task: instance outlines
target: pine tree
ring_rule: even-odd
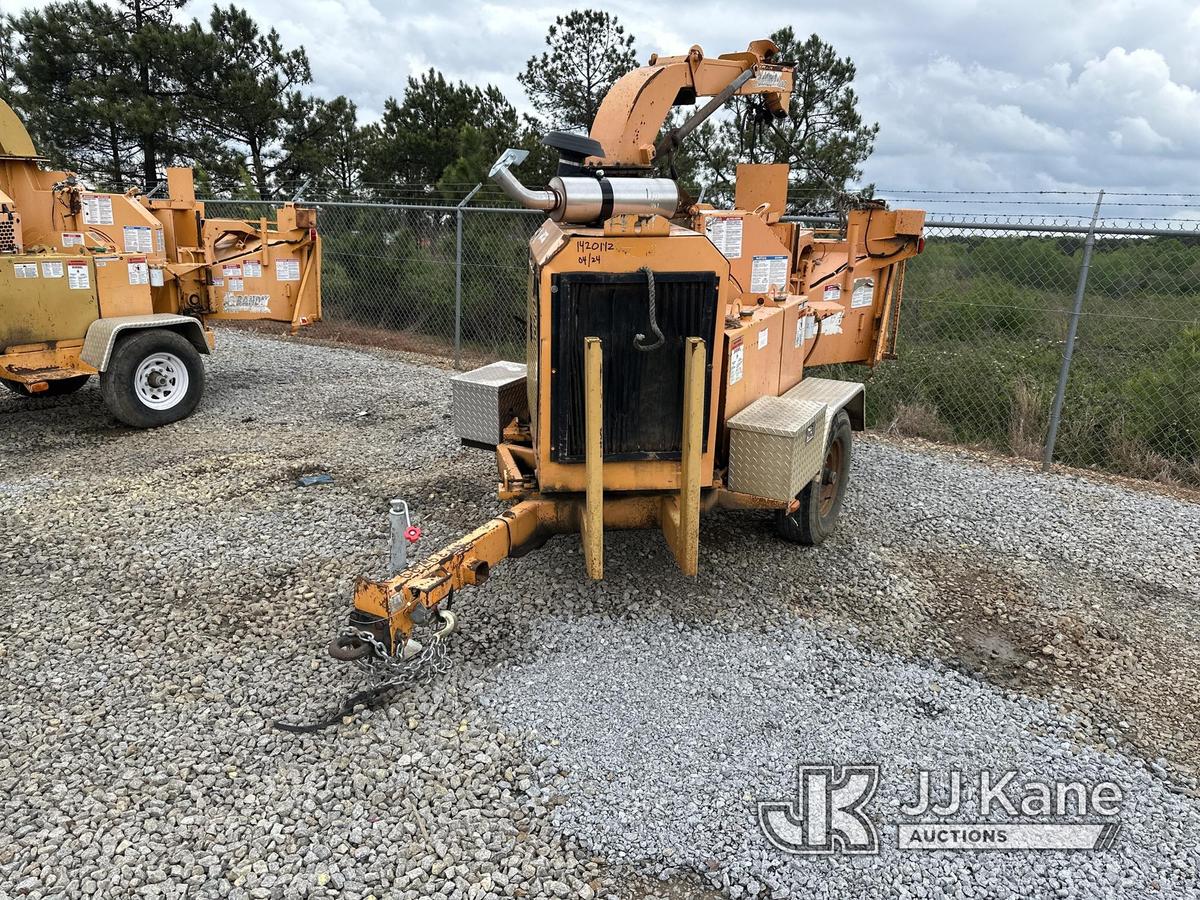
[[[8,21],[18,40],[0,53],[8,57],[9,94],[42,151],[58,164],[115,189],[132,183],[152,187],[162,166],[187,157],[197,140],[189,115],[189,95],[180,83],[176,61],[187,54],[186,36],[172,19],[182,0],[123,0],[114,6],[70,0],[27,11]]]
[[[481,91],[471,88],[475,95],[472,99],[475,115],[463,123],[460,130],[457,157],[443,172],[438,185],[444,196],[451,198],[461,195],[476,184],[484,182],[491,166],[504,150],[519,143],[520,129],[517,112],[497,87],[489,85]]]
[[[0,16],[0,99],[12,104],[14,97],[15,68],[19,55],[18,37],[12,16]]]
[[[545,41],[550,50],[528,59],[524,72],[517,76],[538,113],[554,128],[589,130],[605,95],[616,80],[636,67],[633,35],[627,33],[616,17],[601,10],[577,10],[556,18],[555,24],[550,26]]]
[[[490,165],[504,148],[517,142],[520,130],[517,113],[498,88],[488,84],[484,89],[449,81],[438,71],[431,69],[418,79],[409,77],[403,100],[387,99],[381,122],[371,127],[367,152],[367,181],[403,187],[439,185],[444,192],[461,193],[461,188],[481,180]]]
[[[282,159],[275,172],[280,181],[309,182],[304,194],[308,197],[325,196],[345,197],[353,195],[360,187],[365,160],[366,138],[364,130],[357,122],[357,106],[343,95],[330,101],[314,98],[295,98],[290,106],[286,127],[281,144]]]
[[[789,26],[770,36],[780,49],[779,59],[795,64],[794,84],[787,118],[778,122],[761,113],[761,102],[751,97],[735,97],[728,106],[729,112],[718,122],[710,122],[693,132],[677,154],[676,166],[695,180],[709,183],[711,195],[731,199],[738,163],[787,163],[791,168],[789,208],[794,212],[824,211],[834,206],[847,185],[862,177],[862,163],[870,156],[879,125],[865,124],[857,108],[858,99],[852,85],[857,70],[849,57],[839,57],[833,47],[814,35],[800,43]]]
[[[198,38],[195,56],[187,68],[189,89],[194,100],[197,118],[213,136],[241,147],[258,194],[263,199],[271,198],[271,176],[281,159],[280,141],[286,131],[290,109],[293,120],[301,98],[297,89],[311,81],[309,61],[303,47],[287,51],[274,28],[264,34],[248,12],[231,5],[227,8],[213,7],[207,33],[196,20],[188,30]]]

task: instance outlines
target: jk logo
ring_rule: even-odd
[[[849,765],[839,768],[823,765],[797,765],[797,797],[789,802],[758,802],[758,822],[769,842],[786,852],[800,854],[877,854],[879,849],[878,834],[875,825],[862,811],[877,789],[880,770],[879,765]]]

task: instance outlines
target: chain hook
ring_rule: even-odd
[[[455,613],[449,610],[444,610],[439,612],[439,619],[442,624],[441,628],[432,634],[433,640],[440,640],[452,634],[457,628],[457,617]]]

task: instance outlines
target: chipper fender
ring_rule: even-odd
[[[107,371],[115,346],[122,335],[133,331],[154,328],[161,328],[178,333],[189,341],[199,354],[208,356],[211,352],[210,337],[199,320],[187,316],[168,314],[150,314],[133,316],[102,318],[98,319],[88,327],[80,359],[100,372]]]

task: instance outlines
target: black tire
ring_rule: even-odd
[[[23,383],[0,378],[0,382],[16,395],[28,398],[60,396],[72,394],[81,389],[90,379],[90,375],[81,375],[47,381],[47,390],[36,393],[33,392]]]
[[[184,336],[162,329],[135,331],[122,338],[112,352],[107,370],[100,375],[101,394],[112,415],[125,424],[139,428],[155,428],[186,418],[195,410],[203,393],[205,378],[203,362],[196,348]]]
[[[783,510],[776,511],[775,528],[780,537],[790,542],[810,546],[819,545],[834,532],[844,499],[849,476],[852,448],[852,432],[849,418],[844,409],[836,415],[832,424],[821,473],[797,495],[798,509],[790,515]]]

